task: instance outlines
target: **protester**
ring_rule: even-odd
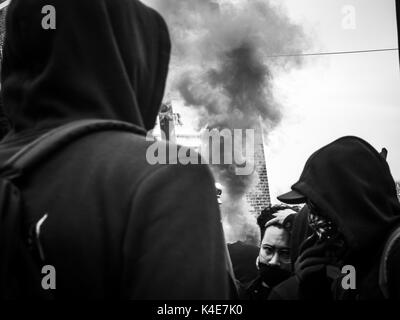
[[[18,185],[23,194],[25,214],[23,225],[30,229],[35,226],[48,265],[56,268],[56,288],[51,294],[56,298],[196,299],[230,299],[230,286],[227,270],[229,264],[213,179],[207,165],[150,165],[145,156],[147,147],[155,142],[145,140],[146,132],[154,127],[164,91],[170,54],[170,40],[164,20],[155,11],[135,0],[13,0],[8,9],[7,26],[2,73],[2,93],[5,112],[11,124],[11,131],[0,146],[0,163],[4,162],[24,146],[50,130],[76,120],[93,119],[128,121],[136,133],[112,131],[96,132],[76,141],[54,154],[21,181]],[[43,6],[53,6],[57,17],[55,28],[43,28]]]
[[[309,210],[306,204],[300,211],[299,213],[294,216],[292,229],[291,234],[291,242],[290,246],[291,250],[291,254],[292,270],[294,270],[295,263],[299,256],[302,243],[312,234],[309,226],[308,219]],[[268,300],[299,300],[299,291],[298,293],[299,283],[297,275],[292,275],[291,277],[274,287],[268,297]]]
[[[400,238],[388,239],[392,235],[399,235],[400,217],[400,204],[397,199],[395,185],[388,165],[384,157],[365,141],[356,137],[343,137],[315,152],[308,160],[298,182],[292,186],[292,191],[277,198],[284,202],[292,204],[307,203],[310,209],[309,223],[314,233],[302,245],[300,256],[296,262],[296,275],[299,281],[298,299],[365,299],[400,298]],[[384,249],[390,242],[390,250]],[[348,274],[342,270],[350,270]]]
[[[247,285],[242,286],[241,294],[240,295],[242,299],[259,300],[266,300],[272,288],[289,277],[292,270],[290,256],[290,234],[294,215],[297,213],[291,207],[280,205],[265,209],[261,213],[257,220],[260,229],[261,237],[259,254],[256,260],[256,265],[258,269],[258,276],[252,282]]]

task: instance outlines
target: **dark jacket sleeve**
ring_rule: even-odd
[[[292,276],[272,289],[271,292],[268,297],[268,300],[300,300],[299,293],[299,282],[297,277],[296,276]]]
[[[400,300],[400,238],[397,239],[388,259],[388,276],[389,296],[391,300]]]
[[[230,297],[230,287],[227,270],[228,260],[226,256],[226,246],[224,238],[214,182],[208,167],[201,165],[167,165],[158,168],[149,176],[143,180],[133,198],[123,246],[123,269],[122,288],[125,298],[136,299],[226,299]]]

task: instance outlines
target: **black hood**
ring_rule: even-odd
[[[15,132],[53,127],[73,120],[90,118],[119,120],[129,122],[147,130],[154,126],[164,92],[170,55],[170,40],[166,24],[159,14],[136,0],[13,0],[9,6],[6,24],[7,31],[4,46],[4,57],[2,67],[2,93],[5,112]],[[47,15],[42,13],[42,8],[47,5],[53,6],[56,11],[56,30],[46,30],[42,28],[42,19]]]
[[[386,160],[368,143],[358,137],[343,137],[315,152],[308,160],[298,182],[292,186],[292,189],[304,195],[318,207],[321,214],[328,216],[338,226],[348,245],[347,262],[356,265],[360,263],[365,264],[368,259],[376,261],[375,257],[379,255],[386,240],[391,230],[400,223],[400,204],[396,195],[396,187]]]

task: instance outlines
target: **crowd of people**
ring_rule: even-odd
[[[343,137],[320,149],[310,156],[298,181],[292,187],[291,191],[278,197],[280,201],[289,204],[303,205],[300,211],[295,213],[297,207],[275,206],[264,210],[258,219],[261,237],[259,253],[257,260],[258,276],[251,282],[241,282],[239,286],[247,299],[278,300],[355,300],[400,299],[399,269],[400,263],[400,203],[397,198],[395,183],[391,175],[385,152],[379,153],[368,143],[358,137]]]
[[[323,147],[310,156],[299,179],[289,192],[278,197],[282,204],[265,209],[257,219],[260,230],[260,246],[237,250],[225,242],[213,176],[207,165],[160,164],[152,165],[146,161],[146,149],[155,142],[145,140],[147,131],[154,127],[164,93],[168,70],[171,46],[167,25],[157,12],[135,0],[69,0],[33,1],[13,0],[8,9],[1,75],[1,100],[7,127],[3,126],[5,136],[0,143],[0,295],[2,299],[29,297],[49,299],[72,298],[168,299],[333,300],[400,299],[400,205],[385,154],[379,153],[367,142],[357,137],[343,137]],[[57,9],[57,28],[42,29],[42,6],[51,4]],[[45,266],[55,269],[54,279],[42,273]],[[237,255],[243,255],[245,263],[240,265]],[[164,148],[170,142],[158,141]],[[46,281],[55,282],[44,287]]]

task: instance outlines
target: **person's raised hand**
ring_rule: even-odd
[[[300,249],[301,253],[295,263],[295,274],[299,282],[299,293],[301,299],[330,299],[331,296],[330,291],[331,280],[327,277],[326,266],[331,264],[331,258],[326,255],[327,249],[329,245],[326,241],[320,241],[315,233],[304,241]]]

